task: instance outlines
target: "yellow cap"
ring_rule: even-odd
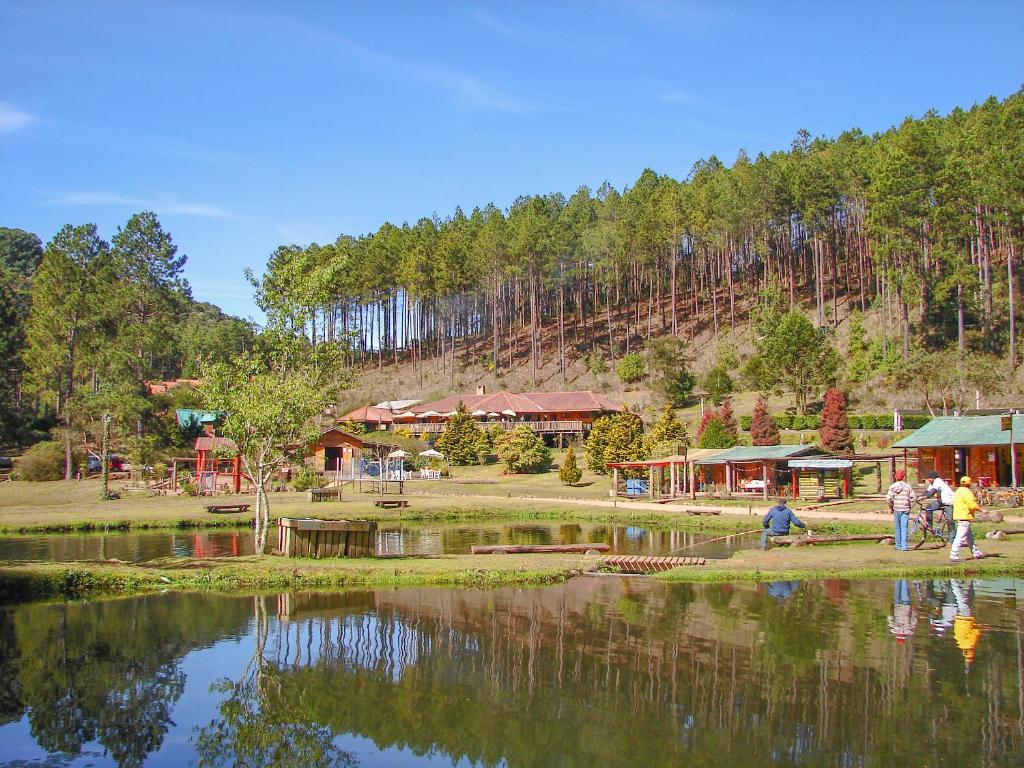
[[[960,481],[960,484],[964,486],[968,486],[972,484],[972,478],[968,476],[963,476]]]

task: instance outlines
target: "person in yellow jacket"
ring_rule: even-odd
[[[950,551],[950,562],[960,562],[959,553],[962,546],[966,542],[970,549],[974,558],[979,559],[984,556],[975,543],[971,527],[976,512],[980,510],[980,506],[971,488],[972,480],[968,475],[961,478],[960,485],[953,495],[953,518],[956,528]]]
[[[975,650],[982,634],[982,629],[973,615],[970,605],[970,597],[973,593],[973,583],[969,581],[966,595],[963,586],[959,581],[953,579],[950,583],[957,607],[957,614],[954,620],[953,629],[954,638],[965,659],[965,672],[968,671],[975,655]]]

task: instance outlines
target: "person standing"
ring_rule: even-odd
[[[890,509],[894,517],[895,541],[895,547],[897,551],[908,551],[908,529],[910,509],[917,496],[913,489],[905,480],[906,475],[905,470],[900,469],[895,472],[895,480],[888,489],[886,498]]]
[[[923,498],[932,498],[937,496],[940,507],[951,535],[954,527],[953,518],[953,502],[954,492],[938,472],[934,470],[928,473],[929,483]],[[927,522],[932,525],[931,513]]]
[[[950,563],[960,562],[959,555],[961,547],[966,543],[971,550],[974,559],[980,559],[985,556],[976,545],[971,527],[976,512],[980,510],[980,506],[971,488],[972,480],[969,476],[963,476],[960,482],[960,486],[953,494],[953,518],[956,528],[950,551]]]
[[[811,532],[803,522],[799,520],[789,507],[786,498],[780,498],[777,505],[771,508],[763,519],[763,529],[761,539],[761,550],[767,550],[771,538],[789,534],[791,524],[806,531],[807,535],[811,535]]]

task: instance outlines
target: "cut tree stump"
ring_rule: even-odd
[[[991,539],[1002,540],[1011,535],[1015,535],[1024,534],[1024,528],[1005,528],[991,531],[986,534],[986,538]]]

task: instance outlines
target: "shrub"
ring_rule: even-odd
[[[861,415],[860,418],[861,429],[874,429],[876,425],[875,417],[872,415]]]
[[[790,429],[792,424],[792,416],[788,414],[774,414],[772,417],[779,429]]]
[[[59,480],[64,477],[65,461],[65,455],[64,446],[58,441],[43,441],[33,446],[19,459],[17,468],[19,476],[23,479],[29,481],[38,481]]]
[[[455,413],[449,420],[444,431],[436,442],[437,450],[443,453],[450,462],[457,465],[466,465],[483,463],[490,450],[490,445],[487,437],[463,403],[459,402]]]
[[[502,435],[498,440],[496,447],[499,460],[504,462],[507,474],[534,473],[543,470],[550,464],[551,458],[550,451],[544,443],[542,438],[526,425],[520,425]]]
[[[860,415],[848,415],[848,422],[850,429],[861,429],[862,420]]]
[[[924,414],[911,414],[903,416],[902,420],[904,429],[918,429],[924,426],[931,421],[931,416]]]
[[[183,495],[193,497],[198,495],[198,486],[191,473],[183,473],[179,478],[179,486]]]
[[[798,415],[800,414],[792,416],[790,429],[796,431],[801,431],[809,428],[808,417],[805,415]]]
[[[561,465],[559,469],[559,478],[562,483],[566,485],[572,486],[579,482],[582,477],[582,472],[577,464],[574,449],[570,445],[565,454]]]
[[[600,350],[595,349],[586,356],[585,363],[588,371],[595,376],[607,372],[608,368],[605,357]]]
[[[752,422],[752,416],[748,415],[741,415],[739,420],[740,430],[749,432],[751,430]]]
[[[309,467],[304,467],[293,475],[291,483],[294,490],[300,492],[319,486],[319,477],[315,471]]]
[[[640,381],[644,378],[646,371],[643,357],[638,353],[629,353],[621,358],[617,365],[616,372],[619,379],[624,383],[635,383]]]
[[[883,429],[892,430],[894,425],[894,419],[892,414],[885,414],[881,415],[876,415],[874,420],[875,420],[876,429]]]

